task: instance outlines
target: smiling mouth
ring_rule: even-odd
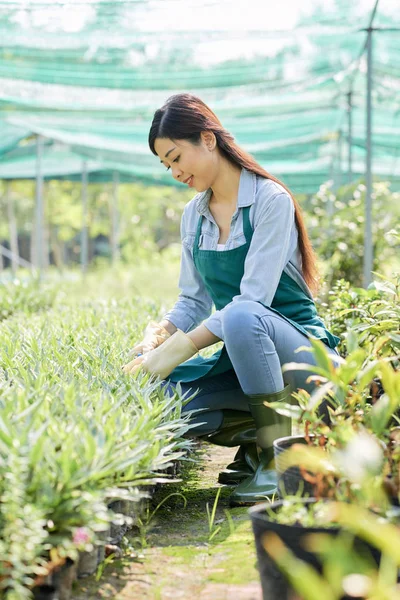
[[[185,180],[184,183],[187,184],[188,184],[193,177],[194,176],[191,176]]]

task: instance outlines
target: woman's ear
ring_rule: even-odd
[[[216,139],[215,134],[211,131],[206,130],[208,131],[205,131],[201,132],[201,136],[203,141],[207,147],[210,151],[214,150],[216,146]]]

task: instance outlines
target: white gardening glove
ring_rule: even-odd
[[[163,343],[169,338],[171,334],[160,324],[154,321],[150,321],[145,329],[144,336],[143,340],[132,349],[131,353],[136,356],[140,354],[145,354],[156,348]]]
[[[160,346],[144,355],[137,358],[123,367],[123,372],[133,374],[140,369],[153,375],[158,376],[164,379],[179,365],[198,353],[198,349],[189,337],[182,330],[178,329],[175,333],[171,336]]]

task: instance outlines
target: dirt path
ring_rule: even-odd
[[[97,583],[94,577],[79,581],[73,594],[74,600],[89,600],[111,598],[118,600],[166,600],[170,599],[217,600],[262,600],[251,526],[246,509],[242,508],[229,509],[229,487],[217,485],[217,474],[233,458],[234,450],[208,445],[201,446],[197,456],[197,466],[184,468],[185,482],[163,487],[155,498],[155,506],[171,493],[183,494],[187,501],[186,508],[181,496],[174,496],[166,500],[143,531],[130,538],[125,557],[106,566],[101,580]],[[221,489],[214,526],[220,528],[211,541],[206,508],[207,502],[211,510],[219,487]]]

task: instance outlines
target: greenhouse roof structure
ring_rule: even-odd
[[[295,193],[313,193],[326,179],[333,179],[337,185],[365,175],[367,143],[366,122],[367,96],[367,38],[372,38],[372,174],[400,185],[400,3],[396,0],[362,0],[354,6],[342,0],[304,2],[307,9],[297,14],[295,22],[291,22],[289,1],[281,0],[288,11],[283,28],[274,22],[275,9],[266,2],[248,0],[245,13],[228,0],[67,0],[62,1],[38,0],[0,0],[0,179],[32,178],[34,174],[35,148],[30,141],[35,134],[55,143],[46,146],[46,159],[43,165],[43,177],[77,177],[80,161],[86,160],[89,174],[119,171],[122,177],[142,180],[149,183],[178,185],[148,150],[147,137],[153,113],[171,94],[186,91],[199,95],[219,116],[224,126],[269,172],[283,179]],[[50,159],[51,152],[65,152],[57,173],[57,155]]]

